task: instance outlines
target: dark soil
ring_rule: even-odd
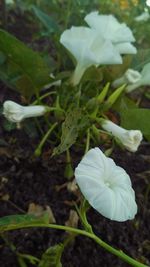
[[[66,180],[63,176],[65,161],[63,156],[51,159],[45,152],[43,158],[35,158],[33,154],[35,147],[34,142],[27,136],[23,130],[14,130],[10,133],[6,132],[2,127],[0,129],[5,145],[1,147],[0,152],[1,192],[1,196],[9,194],[9,200],[0,200],[0,216],[4,216],[14,214],[22,214],[27,211],[30,203],[40,204],[43,208],[47,205],[51,207],[58,224],[63,224],[69,219],[69,211],[75,207],[69,205],[72,199],[76,200],[77,198],[74,194],[69,192],[65,187],[57,191],[55,186],[66,184]],[[149,239],[150,227],[150,196],[148,191],[149,179],[150,146],[144,141],[137,153],[131,153],[118,150],[114,153],[113,157],[118,164],[126,169],[131,177],[136,194],[136,198],[138,205],[138,213],[135,220],[122,223],[114,222],[106,219],[92,209],[88,213],[88,219],[93,226],[94,232],[105,241],[129,254],[133,257],[145,263],[149,264],[150,254],[150,243]],[[87,266],[91,267],[106,266],[114,266],[123,267],[128,265],[112,255],[106,252],[91,240],[87,238],[78,236],[75,241],[66,248],[63,255],[62,262],[64,267],[74,267]],[[7,233],[7,237],[15,246],[17,252],[31,254],[40,258],[42,254],[47,248],[64,240],[66,235],[63,231],[42,229],[30,229],[26,230],[19,230]],[[7,267],[19,267],[15,253],[11,251],[10,247],[1,240],[0,251],[0,266]],[[80,160],[81,156],[74,152],[75,167]]]
[[[64,155],[54,159],[50,157],[51,148],[47,147],[42,157],[38,158],[34,157],[34,151],[39,140],[35,139],[30,139],[24,130],[14,130],[7,132],[3,126],[3,118],[0,119],[0,140],[1,144],[0,151],[0,216],[26,213],[31,203],[38,204],[43,207],[50,206],[54,214],[57,224],[64,224],[68,220],[70,211],[75,206],[71,206],[72,200],[76,201],[78,197],[74,194],[69,192],[65,186],[66,180],[63,175],[65,164]],[[113,222],[103,217],[91,208],[88,213],[88,218],[93,227],[95,233],[111,245],[125,252],[136,259],[150,266],[150,189],[150,179],[149,181],[150,172],[149,168],[150,164],[150,146],[147,142],[143,142],[137,153],[131,153],[117,149],[112,156],[117,164],[125,168],[132,180],[133,186],[136,193],[136,199],[138,206],[138,213],[133,221],[129,221],[124,223]],[[0,241],[0,266],[5,267],[18,267],[20,266],[17,260],[16,252],[30,254],[39,258],[47,248],[63,241],[67,234],[63,231],[43,229],[35,229],[30,229],[18,230],[7,233],[5,238],[16,247],[16,251],[12,251],[9,244],[8,246],[2,238]],[[93,267],[125,267],[129,265],[123,262],[113,255],[105,251],[91,240],[82,236],[77,236],[73,242],[66,248],[63,254],[62,261],[63,267],[80,267],[84,266]],[[21,20],[19,14],[14,16],[16,23],[14,27],[9,26],[9,31],[15,33],[15,35],[26,42],[31,44],[30,41],[32,33],[27,32],[31,25],[32,21]],[[17,101],[18,97],[13,95],[4,85],[1,85],[0,98],[1,103],[6,99],[12,99]],[[82,154],[74,151],[72,155],[74,167],[77,165],[81,158]],[[34,266],[27,263],[28,267]],[[13,14],[9,19],[13,20]],[[60,191],[56,190],[60,185]],[[3,200],[8,196],[9,200]],[[22,31],[21,27],[27,30]],[[18,22],[22,21],[21,26]],[[29,27],[25,28],[29,23]]]

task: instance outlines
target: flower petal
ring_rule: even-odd
[[[125,43],[117,43],[116,42],[115,47],[120,54],[136,54],[137,52],[137,50],[132,44],[128,42],[123,42]]]
[[[83,158],[75,170],[76,181],[80,188],[82,193],[91,205],[95,209],[104,216],[110,219],[118,221],[125,221],[129,219],[133,219],[137,211],[137,206],[135,200],[135,195],[131,185],[131,182],[129,177],[125,170],[115,164],[113,160],[105,156],[99,148],[95,148],[88,151],[88,152]]]
[[[89,28],[87,27],[71,27],[71,29],[65,30],[62,34],[60,40],[60,41],[73,55],[77,61],[81,63],[81,65],[85,66],[89,66],[94,63],[96,64],[97,63],[97,59],[94,56],[94,55],[90,49],[91,45],[92,45],[93,41],[96,37],[96,33]]]
[[[97,37],[91,48],[91,49],[95,55],[96,59],[97,57],[98,65],[103,64],[120,64],[122,63],[122,59],[118,50],[109,40],[104,40],[98,36]]]
[[[103,38],[110,40],[115,43],[122,42],[131,42],[135,41],[135,39],[129,27],[127,27],[125,23],[119,23],[115,17],[111,15],[99,15],[97,11],[96,12],[92,12],[87,15],[86,14],[85,20],[90,27],[96,29]]]

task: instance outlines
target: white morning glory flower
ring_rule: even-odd
[[[32,106],[23,106],[14,102],[15,101],[12,101],[8,100],[4,102],[3,107],[3,114],[6,118],[7,119],[12,122],[18,123],[27,118],[34,117],[36,117],[44,115],[48,110],[48,108],[44,106],[40,105]]]
[[[98,32],[101,38],[103,38],[112,42],[116,49],[120,54],[134,54],[137,52],[136,48],[130,43],[135,41],[135,39],[129,27],[127,27],[125,23],[119,23],[117,19],[112,15],[99,15],[97,11],[94,11],[85,16],[85,20],[90,27]]]
[[[101,214],[107,218],[117,221],[121,222],[133,219],[137,211],[137,206],[135,200],[135,194],[131,184],[130,178],[124,169],[116,165],[114,161],[110,158],[105,156],[99,148],[95,148],[88,151],[79,164],[75,170],[75,175],[76,181],[81,191],[90,204],[95,209]]]
[[[127,130],[117,125],[111,121],[109,120],[103,120],[102,118],[102,123],[101,125],[103,129],[111,133],[120,140],[120,141],[127,150],[131,152],[136,152],[143,138],[142,134],[140,130]]]
[[[115,88],[120,86],[124,84],[134,84],[140,80],[142,75],[137,71],[132,69],[128,69],[123,75],[123,76],[118,79],[115,80],[112,85],[114,86],[112,87],[116,87]]]
[[[142,70],[140,74],[141,74],[141,78],[139,80],[132,84],[129,84],[126,88],[126,92],[130,92],[134,90],[139,87],[143,86],[150,85],[150,63],[149,63],[145,65]]]
[[[122,63],[122,59],[120,55],[109,40],[106,40],[98,35],[96,31],[87,27],[71,27],[71,29],[65,30],[62,34],[60,40],[60,41],[72,54],[76,60],[77,63],[75,71],[72,80],[73,85],[77,85],[78,84],[86,69],[93,65],[97,66],[101,64],[120,64]]]
[[[147,0],[146,3],[147,6],[150,6],[150,0]]]

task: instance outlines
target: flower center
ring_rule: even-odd
[[[110,182],[106,181],[108,182],[105,182],[105,185],[109,187],[111,187],[111,186]]]

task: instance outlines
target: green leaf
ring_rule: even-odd
[[[125,88],[125,85],[122,85],[122,86],[116,89],[108,98],[106,102],[106,104],[109,108],[114,104],[121,94]]]
[[[79,121],[81,118],[81,110],[77,108],[76,108],[73,110],[69,111],[67,115],[65,120],[62,125],[62,131],[61,142],[59,146],[54,149],[53,154],[53,155],[60,154],[68,149],[73,144],[74,144],[78,136],[79,128]]]
[[[92,97],[94,98],[91,98],[87,101],[86,106],[86,111],[87,109],[88,113],[91,113],[95,111],[95,109],[96,111],[99,105],[99,102],[98,102],[96,97]]]
[[[33,226],[41,224],[48,224],[49,222],[49,216],[47,212],[46,212],[41,216],[37,216],[28,214],[24,215],[13,215],[7,216],[0,218],[0,232],[1,232],[18,229],[24,228],[30,226],[34,225]]]
[[[103,102],[106,96],[110,86],[110,83],[107,83],[104,87],[100,93],[97,98],[98,102],[101,103]]]
[[[27,46],[12,35],[7,32],[3,30],[0,30],[0,51],[4,54],[6,58],[4,62],[0,66],[0,79],[2,80],[13,89],[17,90],[21,93],[26,97],[30,98],[34,94],[38,93],[43,86],[51,82],[49,75],[50,71],[48,67],[45,62],[38,53],[27,47]]]
[[[46,251],[42,256],[42,258],[38,266],[39,267],[62,267],[61,261],[61,257],[64,247],[64,245],[62,244],[58,244],[54,246],[47,249]]]
[[[135,109],[126,109],[121,111],[121,126],[125,128],[131,130],[129,129],[141,130],[141,131],[145,137],[149,140],[150,140],[150,125],[149,121],[150,115],[150,109],[137,108]]]
[[[58,32],[59,30],[59,28],[57,24],[54,20],[53,18],[52,18],[40,9],[35,6],[36,5],[32,5],[32,9],[37,17],[41,22],[47,29],[49,33]]]
[[[118,98],[114,105],[112,107],[113,109],[120,113],[120,112],[125,110],[126,109],[131,109],[135,108],[133,109],[137,108],[137,106],[133,100],[128,97],[129,96],[123,95],[122,96]]]

